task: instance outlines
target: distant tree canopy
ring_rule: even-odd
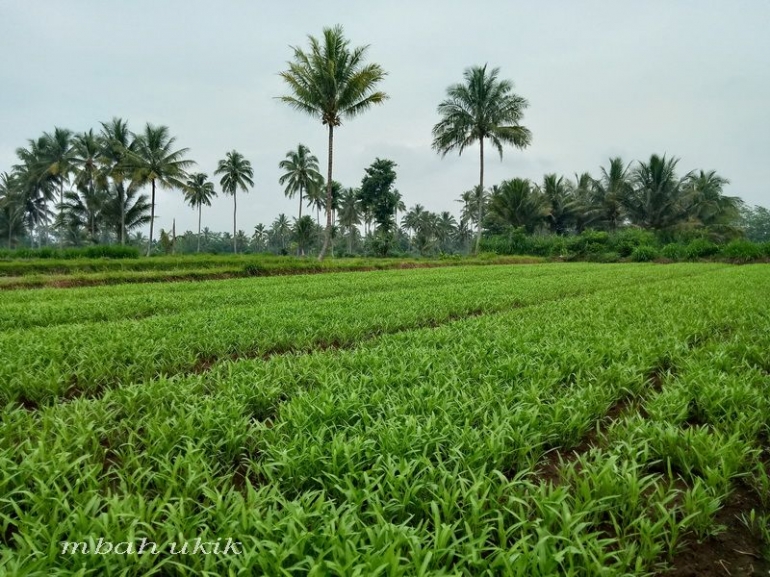
[[[391,160],[377,158],[365,171],[358,194],[359,201],[361,208],[364,212],[370,212],[379,232],[386,233],[392,232],[395,227],[395,212],[398,200],[393,187],[396,177],[395,167],[397,166],[395,162]]]

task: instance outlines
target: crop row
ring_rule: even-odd
[[[348,346],[375,335],[442,323],[453,318],[535,304],[545,299],[558,299],[621,285],[696,274],[711,270],[685,265],[652,271],[647,267],[588,269],[578,274],[515,275],[516,268],[505,271],[500,268],[466,269],[465,282],[432,283],[433,276],[422,275],[418,284],[397,289],[360,293],[350,285],[348,294],[331,297],[333,281],[319,282],[315,300],[273,300],[256,290],[249,304],[231,305],[221,308],[199,308],[191,298],[182,312],[139,319],[84,323],[4,331],[0,336],[0,347],[6,360],[0,367],[0,403],[19,401],[35,407],[65,397],[99,394],[105,388],[154,378],[159,375],[193,371],[222,358],[254,357],[333,346]],[[281,290],[273,284],[272,291]]]
[[[14,330],[39,326],[114,321],[246,305],[270,306],[277,302],[308,301],[319,299],[423,287],[427,284],[435,287],[473,283],[478,283],[481,278],[493,281],[502,279],[535,278],[548,275],[587,272],[592,269],[584,265],[568,265],[566,272],[563,266],[547,265],[543,267],[520,267],[513,269],[508,267],[474,268],[416,269],[405,271],[374,272],[367,274],[339,274],[308,277],[303,276],[236,279],[227,282],[207,281],[196,283],[169,283],[157,285],[126,285],[118,287],[63,289],[0,293],[0,331]]]
[[[388,575],[642,575],[675,551],[687,533],[713,531],[709,518],[734,477],[750,468],[762,427],[724,424],[739,421],[738,403],[754,402],[752,422],[769,411],[759,396],[764,376],[761,327],[767,327],[765,270],[746,267],[710,271],[703,275],[628,286],[425,329],[385,336],[354,349],[221,364],[208,373],[153,381],[109,390],[99,399],[82,399],[29,412],[6,406],[0,425],[0,464],[3,468],[0,535],[7,543],[0,561],[11,574],[50,575],[151,574]],[[742,444],[727,442],[730,451],[746,448],[744,460],[720,462],[719,442],[702,443],[684,434],[680,443],[665,444],[653,425],[613,427],[607,437],[615,440],[604,459],[595,451],[563,470],[566,483],[541,483],[537,469],[548,449],[571,450],[621,398],[643,397],[652,424],[682,427],[660,399],[671,395],[666,367],[712,367],[719,358],[724,379],[734,370],[754,375],[755,393],[737,393],[722,406],[715,392],[703,397],[722,445],[740,430]],[[109,537],[114,542],[146,537],[164,546],[183,537],[234,538],[245,544],[239,556],[61,556],[60,543]],[[683,487],[656,463],[675,460],[700,473]],[[655,393],[656,375],[663,375],[663,391]],[[645,448],[647,456],[634,457],[635,447]]]

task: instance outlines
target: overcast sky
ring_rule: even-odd
[[[628,161],[665,153],[679,157],[682,172],[695,168],[714,169],[732,181],[726,192],[754,204],[770,205],[770,33],[770,1],[559,1],[544,2],[420,0],[378,2],[306,1],[281,2],[213,1],[0,0],[0,171],[11,170],[16,148],[58,125],[82,132],[118,115],[136,132],[147,122],[166,125],[202,171],[211,174],[226,152],[235,148],[253,162],[256,185],[247,198],[239,197],[239,227],[250,233],[257,222],[270,223],[280,211],[296,217],[297,201],[284,199],[277,163],[300,142],[309,146],[326,170],[326,133],[320,122],[295,111],[273,98],[286,92],[279,74],[291,56],[290,45],[307,46],[307,34],[319,35],[323,27],[341,23],[353,45],[370,44],[369,58],[389,72],[382,86],[391,100],[344,125],[335,134],[335,179],[347,186],[358,186],[365,168],[378,156],[398,163],[396,184],[409,208],[417,202],[432,210],[459,212],[458,196],[478,179],[478,148],[442,158],[431,149],[431,129],[438,119],[436,109],[448,85],[460,81],[465,67],[484,63],[501,68],[501,76],[513,80],[516,92],[530,101],[523,123],[533,132],[532,146],[525,150],[507,149],[503,158],[488,156],[486,181],[490,184],[518,176],[540,181],[546,171],[569,175],[587,170],[596,176],[609,157],[619,155]],[[158,228],[169,228],[175,216],[178,233],[196,228],[196,213],[186,206],[179,191],[160,191],[157,201]],[[219,231],[231,230],[232,198],[220,196],[203,214],[204,225]]]

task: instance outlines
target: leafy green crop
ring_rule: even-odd
[[[657,267],[621,264],[405,271],[283,279],[255,279],[188,285],[38,292],[28,295],[44,314],[20,306],[2,311],[6,323],[20,327],[2,332],[2,347],[15,347],[6,359],[32,376],[6,371],[0,437],[0,570],[13,575],[642,575],[654,572],[690,540],[717,532],[715,517],[740,477],[767,499],[768,478],[761,451],[770,434],[768,273],[765,268],[690,264]],[[158,556],[61,554],[61,540],[94,542],[101,537],[116,542],[147,538],[162,546]],[[240,555],[169,555],[167,547],[183,538],[236,539],[244,544]],[[138,369],[121,362],[117,350],[150,355]],[[188,372],[203,350],[220,361],[197,372]],[[61,403],[73,374],[85,394]],[[46,402],[33,411],[12,401],[34,397]],[[761,533],[762,514],[746,512],[746,523]],[[58,294],[70,312],[60,313],[54,303]]]

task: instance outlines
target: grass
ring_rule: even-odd
[[[193,283],[10,292],[0,295],[3,349],[16,368],[2,376],[4,406],[0,423],[0,568],[13,575],[643,575],[656,573],[720,531],[721,515],[740,489],[757,497],[738,522],[761,548],[749,550],[755,569],[761,569],[769,484],[766,465],[770,417],[769,384],[770,316],[766,305],[767,267],[693,264],[667,266],[574,264],[531,267],[471,267]],[[101,537],[115,542],[146,538],[159,544],[159,556],[61,554],[61,540],[94,543]],[[170,543],[197,537],[243,542],[241,555],[169,555]],[[31,394],[40,402],[33,408],[18,403]],[[72,378],[78,378],[78,395],[67,394]]]

